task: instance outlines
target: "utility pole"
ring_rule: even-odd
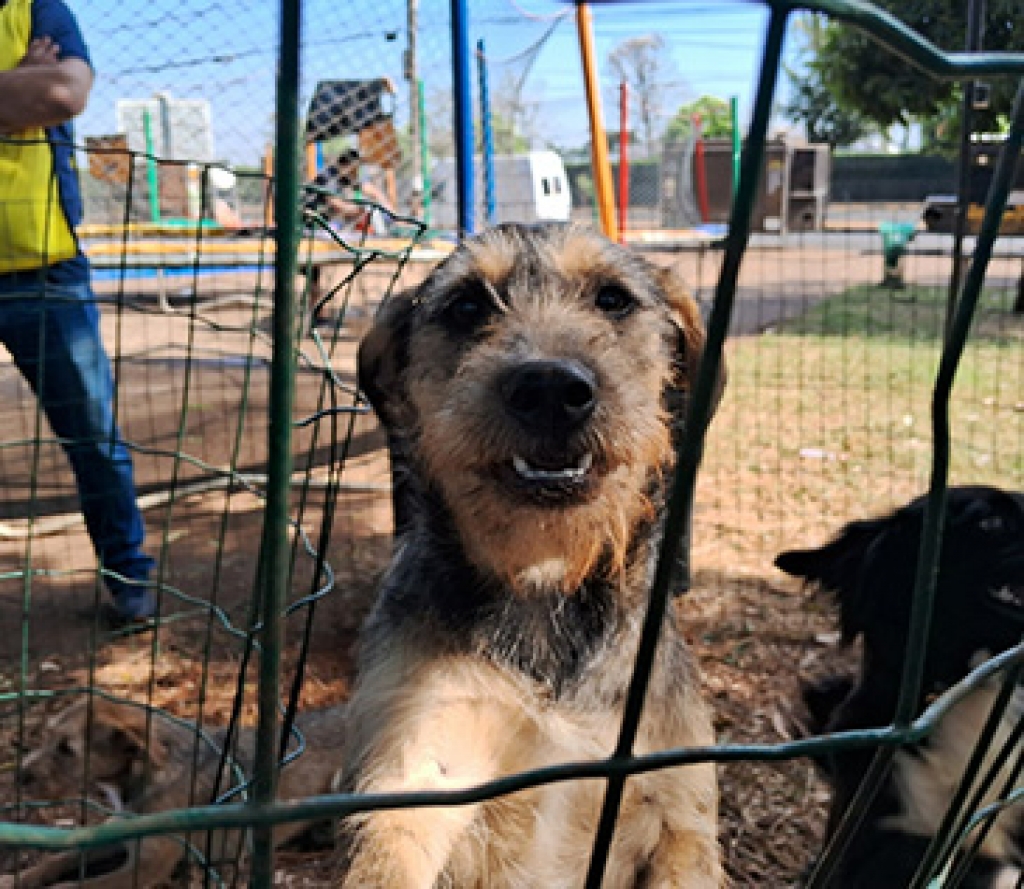
[[[404,61],[404,73],[409,89],[409,131],[412,189],[410,210],[412,215],[418,217],[423,206],[422,193],[424,185],[424,171],[421,164],[421,151],[419,86],[417,61],[418,0],[407,0],[407,44]]]

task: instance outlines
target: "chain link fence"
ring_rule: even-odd
[[[74,478],[30,391],[12,362],[0,364],[9,422],[0,447],[0,552],[6,565],[0,583],[0,736],[5,744],[0,781],[0,873],[15,873],[46,848],[94,845],[149,834],[194,831],[185,856],[208,883],[238,882],[240,847],[214,864],[201,832],[212,827],[335,816],[360,809],[360,799],[322,795],[286,808],[252,810],[252,735],[266,706],[258,691],[269,670],[283,722],[300,726],[288,750],[302,760],[302,715],[344,701],[351,676],[351,648],[391,544],[385,441],[355,391],[355,345],[380,301],[419,280],[455,241],[456,189],[450,3],[389,0],[357,6],[303,1],[299,78],[281,87],[278,10],[229,2],[88,5],[76,10],[98,77],[75,137],[86,212],[80,242],[90,258],[102,328],[115,371],[117,420],[134,460],[163,620],[152,636],[110,634],[96,620],[104,580],[79,515]],[[832,620],[768,567],[779,549],[820,541],[847,520],[883,511],[947,480],[934,466],[929,404],[939,362],[959,359],[947,479],[1024,489],[1024,329],[1016,305],[1024,250],[1014,238],[971,240],[981,277],[963,293],[973,328],[962,354],[945,358],[949,239],[919,232],[899,258],[905,290],[884,291],[879,221],[914,221],[920,209],[907,203],[823,205],[821,151],[768,140],[770,104],[787,4],[727,5],[732,23],[719,39],[742,48],[736,76],[755,85],[748,165],[736,184],[731,140],[698,146],[692,137],[659,138],[680,102],[692,97],[684,72],[661,71],[661,103],[618,124],[619,78],[607,62],[600,83],[616,177],[623,164],[616,136],[628,131],[629,229],[654,262],[673,265],[689,280],[709,317],[711,355],[726,353],[730,380],[695,485],[694,588],[687,605],[724,745],[711,752],[669,752],[655,762],[617,762],[618,773],[704,757],[723,762],[723,838],[736,885],[785,885],[797,882],[820,838],[824,808],[805,756],[826,748],[789,739],[779,716],[798,676],[833,659]],[[590,139],[571,7],[537,14],[521,3],[470,3],[478,220],[489,219],[486,151],[498,159],[550,152],[564,165],[573,219],[597,223]],[[82,694],[132,700],[153,716],[196,724],[197,749],[237,751],[215,794],[194,792],[194,809],[95,826],[113,811],[83,779],[61,800],[38,796],[20,782],[27,753],[45,737],[43,718]],[[1023,72],[1020,58],[976,61],[928,54],[880,20],[838,1],[828,11],[855,19],[943,73]],[[280,279],[280,168],[282,157],[297,168],[303,217],[294,282]],[[254,857],[256,885],[332,884],[340,865],[330,857],[287,857],[273,870],[265,847]],[[594,17],[610,48],[651,37],[639,4],[599,5]],[[266,609],[268,508],[281,510],[286,586],[280,615]],[[540,167],[530,166],[513,199],[496,187],[493,213],[538,214]],[[274,391],[283,322],[294,339],[284,358],[294,376],[294,405],[283,408]],[[295,99],[298,152],[280,142],[278,88]],[[571,769],[517,777],[478,790],[483,795],[574,777]],[[669,10],[666,40],[682,40],[703,13]],[[291,468],[279,466],[272,427],[289,425]],[[564,60],[559,73],[537,81],[538,58],[553,51]],[[870,742],[905,743],[905,727],[876,731]],[[275,476],[286,502],[267,507]],[[665,590],[652,594],[652,621],[664,605]],[[589,775],[609,775],[612,765],[595,762]],[[766,38],[764,74],[755,67]]]

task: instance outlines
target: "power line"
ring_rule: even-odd
[[[534,13],[524,9],[516,0],[507,0],[510,6],[524,19],[535,21],[549,21],[553,19],[561,19],[573,12],[569,9],[545,15]]]

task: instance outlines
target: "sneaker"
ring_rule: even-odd
[[[154,614],[134,614],[123,611],[116,605],[111,603],[103,603],[99,610],[98,620],[101,628],[106,631],[123,635],[131,635],[151,630],[156,626],[157,620]]]
[[[106,584],[113,598],[113,604],[107,603],[101,609],[101,618],[105,626],[114,629],[125,629],[130,626],[152,624],[156,614],[156,600],[146,578],[142,578],[129,582],[107,575]]]

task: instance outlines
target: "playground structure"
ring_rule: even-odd
[[[193,128],[191,143],[199,139],[203,163],[177,159],[175,134],[184,113],[163,93],[151,101],[118,102],[118,116],[128,133],[87,139],[92,180],[115,188],[123,211],[120,221],[85,224],[81,230],[84,250],[103,278],[119,272],[122,278],[154,277],[158,280],[157,298],[162,311],[169,312],[176,279],[189,276],[269,275],[274,267],[277,246],[271,235],[275,224],[273,200],[274,154],[270,148],[263,156],[261,173],[238,174],[212,162],[212,142],[208,126]],[[379,171],[390,207],[400,206],[395,170],[399,149],[392,119],[394,87],[387,77],[368,80],[328,80],[317,83],[305,119],[303,159],[305,180],[312,181],[325,164],[325,145],[357,144],[361,162]],[[365,233],[327,236],[327,219],[309,227],[303,246],[302,269],[307,278],[310,308],[330,298],[329,289],[321,283],[329,276],[346,278],[346,269],[358,268],[367,239]],[[382,257],[417,263],[434,263],[448,251],[448,243],[422,243],[415,218],[407,218],[402,236],[373,238],[373,249]],[[177,104],[209,124],[209,103],[191,101]],[[147,204],[148,220],[134,221],[141,202]],[[159,140],[154,136],[154,119],[160,119]],[[239,208],[242,195],[247,195],[249,209]],[[403,196],[416,203],[417,195]],[[397,213],[388,216],[402,223]]]
[[[387,75],[362,79],[320,79],[313,86],[304,117],[302,173],[308,183],[345,147],[358,149],[360,161],[396,211],[450,232],[469,231],[498,220],[527,222],[532,218],[566,218],[562,212],[536,211],[540,203],[530,192],[533,185],[517,176],[506,152],[496,152],[489,70],[494,65],[481,39],[473,52],[453,42],[450,65],[458,77],[452,92],[456,145],[473,145],[477,162],[463,152],[448,158],[431,151],[425,79],[406,77],[409,109],[402,124],[395,124],[401,108],[398,83]],[[87,221],[110,224],[147,222],[166,231],[198,223],[208,227],[247,228],[274,224],[264,184],[274,175],[274,151],[268,146],[255,169],[217,160],[213,137],[214,121],[209,100],[173,97],[164,89],[148,99],[116,99],[117,135],[87,137],[91,174],[87,187]],[[630,220],[630,162],[622,137],[629,129],[625,84],[620,85],[619,149],[622,157],[613,174],[608,156],[598,83],[587,85],[589,142],[596,147],[591,166],[599,189],[593,194],[596,213],[606,234],[651,228],[650,222]],[[689,145],[696,158],[685,183],[677,176],[664,187],[680,200],[691,198],[703,211],[684,224],[674,217],[668,200],[659,228],[677,230],[722,219],[732,195],[741,139],[738,116],[735,112],[730,159],[732,175],[706,175],[703,162],[704,140],[698,138]],[[598,78],[592,62],[588,64],[588,12],[582,7],[576,19],[585,84]],[[440,221],[434,218],[433,197],[440,187],[445,192]],[[453,208],[475,202],[463,220]],[[134,167],[130,169],[126,155],[117,163],[114,157],[130,150]],[[131,177],[132,200],[126,205],[123,194]],[[514,154],[529,162],[531,149]],[[444,184],[435,183],[440,163]],[[580,205],[585,196],[566,194]],[[463,169],[456,169],[464,156],[468,158]],[[500,207],[495,204],[499,191],[503,196]]]
[[[387,77],[368,80],[331,80],[318,82],[310,102],[304,134],[306,163],[305,172],[307,181],[312,181],[325,165],[324,146],[331,141],[355,139],[361,164],[376,166],[381,171],[383,190],[393,208],[400,205],[394,164],[400,156],[397,135],[393,121],[394,86]],[[411,193],[405,196],[409,203],[415,204],[417,196]]]

